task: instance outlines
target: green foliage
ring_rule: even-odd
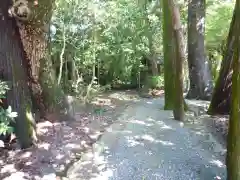
[[[7,109],[5,109],[2,107],[0,107],[0,135],[6,135],[8,133],[12,133],[13,131],[13,129],[10,125],[11,122],[14,121],[14,118],[17,117],[17,113],[12,111],[12,109],[10,105]],[[9,90],[9,89],[6,83],[0,80],[0,99],[4,99],[5,97],[6,91]]]
[[[233,11],[233,7],[234,7],[232,2],[221,2],[217,3],[213,3],[213,4],[208,6],[207,8],[206,29],[206,46],[208,50],[216,50],[220,48],[223,42],[225,43],[225,42],[228,32],[230,25],[232,15]]]
[[[220,68],[223,53],[224,53],[225,46],[228,33],[232,16],[233,12],[234,4],[235,3],[231,1],[217,0],[219,1],[208,0],[207,2],[206,23],[206,33],[205,31],[206,45],[207,53],[209,56],[213,78],[215,80],[217,79]]]
[[[12,112],[12,109],[10,105],[7,110],[5,110],[2,108],[0,108],[0,134],[6,135],[7,133],[11,133],[13,132],[13,128],[10,125],[11,122],[15,120],[13,119],[17,117],[17,113],[16,112]]]
[[[9,90],[7,83],[0,80],[0,99],[1,99],[5,98],[5,94],[7,90]]]
[[[149,79],[149,83],[148,81],[149,85],[149,88],[163,88],[164,86],[164,77],[162,76],[150,76]]]
[[[146,0],[146,8],[131,0],[103,1],[98,2],[86,0],[81,1],[71,0],[66,1],[62,0],[57,0],[57,6],[53,17],[52,24],[57,28],[56,33],[52,39],[52,55],[55,67],[59,69],[60,59],[60,55],[64,50],[64,61],[71,61],[74,65],[71,80],[71,84],[88,86],[93,78],[96,79],[97,84],[105,85],[114,84],[117,82],[124,85],[133,83],[136,78],[137,80],[141,65],[147,66],[142,61],[144,56],[150,54],[149,43],[149,38],[153,39],[153,52],[157,54],[161,52],[161,24],[158,17],[152,13],[148,13],[155,2],[150,3]],[[66,86],[66,77],[63,73],[62,83]],[[66,39],[66,48],[63,50],[63,40]],[[76,83],[81,77],[82,83]],[[144,20],[148,18],[149,24]],[[64,26],[65,34],[62,31]]]
[[[97,92],[102,90],[102,86],[107,86],[109,88],[113,86],[117,86],[127,87],[131,85],[138,87],[143,84],[146,78],[139,78],[139,74],[141,75],[142,67],[150,69],[144,58],[150,55],[163,56],[162,41],[162,26],[161,22],[162,14],[158,4],[157,9],[153,10],[158,1],[137,1],[127,0],[105,1],[84,0],[80,1],[76,0],[56,0],[56,7],[53,14],[52,23],[57,32],[51,34],[51,55],[55,69],[59,70],[62,58],[63,62],[61,84],[66,92],[72,92],[77,93],[78,97],[87,95],[92,96]],[[206,53],[209,57],[211,65],[213,78],[217,78],[221,62],[223,50],[231,19],[233,7],[233,2],[222,0],[207,0],[205,43],[206,49]],[[187,5],[186,1],[182,0],[178,2],[180,8],[182,21],[185,35],[187,34]],[[162,82],[155,79],[149,81],[153,84],[161,84]],[[187,39],[185,36],[185,43]]]

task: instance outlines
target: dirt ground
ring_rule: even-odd
[[[139,180],[144,179],[148,180],[152,179],[175,180],[196,180],[225,179],[226,175],[226,170],[224,164],[224,159],[221,155],[225,153],[225,149],[219,143],[212,135],[201,121],[205,119],[198,119],[202,116],[197,117],[193,117],[194,123],[188,125],[186,121],[182,122],[174,120],[172,111],[167,111],[163,110],[164,104],[164,97],[155,99],[151,98],[147,99],[142,98],[137,102],[125,109],[123,113],[119,116],[118,121],[111,126],[94,145],[92,149],[86,154],[68,170],[67,175],[68,180],[118,180]],[[193,118],[186,112],[185,120]],[[196,108],[189,104],[189,108]],[[189,103],[194,102],[192,99]],[[201,104],[198,100],[196,103]]]
[[[197,109],[198,112],[194,115],[195,122],[198,122],[205,126],[207,129],[219,142],[220,143],[226,148],[227,135],[228,131],[228,124],[229,116],[227,115],[218,115],[212,116],[207,114],[208,107],[210,103],[209,101],[192,100],[190,101],[187,100],[187,102],[191,110],[191,106],[193,108],[192,111],[194,111]]]
[[[218,140],[222,145],[226,147],[227,141],[228,126],[228,122],[229,116],[210,116],[211,122],[210,120],[209,125],[208,127],[212,129],[212,133]]]
[[[89,105],[83,105],[77,102],[75,106],[75,111],[76,121],[71,121],[67,120],[63,121],[56,121],[53,115],[50,121],[45,121],[37,124],[37,131],[39,139],[37,146],[24,150],[20,150],[17,146],[11,150],[0,150],[0,179],[7,180],[11,180],[15,179],[22,180],[41,180],[62,179],[59,177],[64,177],[68,169],[74,162],[79,160],[84,152],[92,146],[101,136],[107,127],[116,121],[118,116],[130,105],[140,100],[139,94],[135,91],[114,91],[102,94],[97,97]],[[227,131],[227,117],[208,117],[206,118],[211,120],[207,124],[212,132],[224,145]],[[160,92],[157,96],[161,96],[164,92]],[[199,118],[204,118],[204,116],[199,116]]]
[[[0,179],[7,180],[14,179],[23,180],[33,180],[44,179],[49,180],[57,178],[55,173],[60,176],[64,176],[65,173],[70,165],[81,158],[81,154],[93,144],[101,135],[108,126],[113,123],[126,107],[138,99],[138,94],[134,91],[126,91],[124,92],[112,92],[101,94],[92,101],[91,104],[83,105],[77,102],[75,105],[75,113],[76,121],[70,121],[67,120],[58,122],[53,114],[48,116],[51,121],[44,121],[37,124],[37,132],[39,139],[37,146],[24,150],[20,150],[17,146],[11,150],[0,149],[1,153],[0,158]]]

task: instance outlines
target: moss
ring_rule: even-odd
[[[174,79],[174,75],[173,71],[174,67],[174,59],[176,58],[174,54],[174,49],[175,49],[173,41],[173,30],[171,25],[170,12],[168,8],[168,1],[162,0],[163,7],[162,5],[163,11],[163,40],[164,60],[164,82],[165,100],[165,104],[164,109],[167,110],[173,110],[174,104]]]
[[[22,80],[26,78],[26,76],[24,68],[27,68],[20,65],[21,61],[22,60],[14,61],[10,58],[12,70],[13,86],[14,91],[10,91],[10,94],[8,94],[8,100],[10,105],[17,111],[18,115],[14,123],[14,128],[19,141],[20,145],[22,149],[28,148],[33,145],[36,141],[35,124],[35,120],[32,114],[32,103],[30,94],[30,90],[28,88],[27,84],[23,81]]]
[[[235,37],[239,37],[235,39],[234,48],[233,70],[232,81],[231,111],[230,112],[229,126],[227,142],[227,179],[230,180],[240,180],[240,145],[239,141],[240,135],[240,114],[239,110],[240,106],[240,80],[239,82],[240,76],[240,40],[239,35],[240,37],[240,23],[239,25],[240,19],[240,1],[236,1],[236,7],[235,5],[236,15],[236,22],[237,20],[238,24],[236,27]]]

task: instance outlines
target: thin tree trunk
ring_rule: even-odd
[[[184,49],[184,42],[182,30],[181,26],[180,15],[179,9],[175,5],[173,0],[169,0],[169,7],[172,25],[172,26],[174,30],[174,37],[176,44],[176,57],[177,57],[175,61],[175,98],[173,114],[174,114],[174,118],[177,120],[183,121],[184,119],[184,107],[183,88],[183,63],[185,58]]]
[[[148,1],[144,0],[145,1],[139,2],[139,6],[141,6],[144,12],[144,21],[143,19],[145,26],[145,32],[147,35],[148,41],[149,55],[146,56],[150,58],[146,58],[149,60],[151,68],[151,72],[153,76],[157,76],[159,75],[159,71],[157,63],[155,56],[153,42],[153,35],[151,26],[151,22],[149,21],[147,9],[147,5]]]
[[[28,75],[28,62],[24,55],[24,50],[21,41],[18,27],[14,19],[8,17],[8,10],[10,6],[10,1],[6,0],[3,0],[0,5],[1,16],[0,27],[0,63],[0,67],[3,67],[3,72],[4,80],[9,81],[11,90],[7,94],[7,101],[8,105],[12,106],[13,111],[17,111],[18,115],[14,123],[14,128],[21,147],[26,149],[36,142],[35,123],[32,113],[32,106],[31,95],[30,90],[28,84],[29,80]]]
[[[175,56],[175,43],[173,39],[173,29],[171,24],[171,20],[169,6],[169,2],[166,0],[162,0],[163,20],[163,40],[164,60],[164,84],[165,102],[164,109],[167,110],[172,110],[174,106],[174,91],[175,87],[173,81],[174,83],[174,73],[171,73],[175,66],[174,64]]]
[[[235,6],[231,23],[227,41],[226,50],[225,50],[223,59],[221,64],[221,68],[219,74],[214,90],[210,106],[209,107],[208,113],[212,115],[217,114],[229,114],[230,110],[230,102],[232,78],[233,65],[232,67],[233,61],[233,51],[234,35],[236,31],[236,23],[237,25],[236,16],[236,8]]]
[[[153,76],[157,76],[159,75],[159,71],[155,55],[153,43],[153,38],[152,36],[153,34],[151,30],[151,25],[149,20],[148,17],[146,17],[147,24],[148,26],[148,31],[147,29],[148,36],[149,48],[150,56],[149,60],[151,65],[152,74]],[[147,16],[147,14],[145,15]]]
[[[235,18],[237,23],[236,24],[236,30],[234,34],[234,54],[233,65],[232,86],[231,111],[230,113],[229,128],[227,146],[227,179],[230,180],[240,180],[240,142],[239,144],[240,136],[240,110],[239,112],[240,104],[240,0],[236,0],[236,14]]]
[[[63,32],[62,36],[63,40],[63,45],[60,56],[60,65],[59,70],[58,81],[58,85],[60,85],[62,76],[63,65],[64,61],[63,63],[64,59],[63,56],[64,56],[66,45],[65,29],[64,25],[63,24]]]

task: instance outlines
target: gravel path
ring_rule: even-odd
[[[223,162],[224,158],[218,155],[223,153],[224,149],[214,139],[210,134],[206,135],[196,128],[172,120],[172,115],[171,111],[162,111],[164,102],[162,98],[154,99],[142,100],[127,108],[119,119],[117,123],[113,124],[94,147],[87,153],[83,157],[81,161],[75,163],[68,171],[68,178],[72,180],[201,180],[226,179],[225,166]]]

